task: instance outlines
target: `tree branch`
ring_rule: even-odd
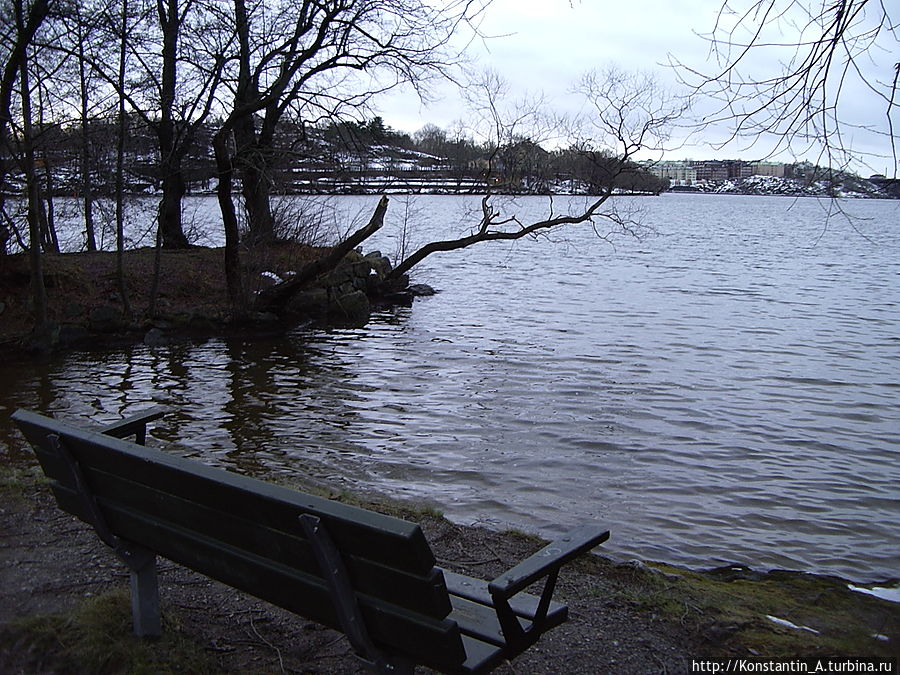
[[[373,214],[368,223],[341,242],[334,246],[329,254],[304,266],[296,275],[281,283],[263,290],[257,297],[256,304],[257,309],[264,310],[275,308],[280,306],[298,290],[316,278],[328,272],[338,265],[345,256],[382,227],[389,200],[386,196],[382,196]]]

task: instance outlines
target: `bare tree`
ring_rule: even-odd
[[[586,75],[577,88],[584,101],[585,114],[576,120],[550,122],[536,105],[505,106],[503,96],[506,91],[502,78],[490,72],[480,80],[480,86],[468,90],[481,92],[482,98],[472,100],[479,105],[475,117],[483,122],[488,148],[501,148],[529,131],[550,136],[568,126],[571,146],[603,168],[602,181],[598,181],[594,195],[579,211],[556,214],[552,198],[545,218],[528,222],[522,221],[516,214],[506,215],[492,192],[503,182],[504,168],[495,165],[499,152],[491,149],[488,166],[489,174],[477,221],[468,234],[457,238],[430,242],[415,251],[395,267],[390,276],[397,279],[433,253],[452,251],[489,241],[508,241],[543,235],[556,228],[577,225],[588,225],[601,237],[608,238],[617,233],[635,233],[639,223],[617,208],[613,200],[619,178],[635,169],[634,157],[639,151],[660,150],[668,139],[671,126],[683,114],[683,105],[667,94],[648,76],[630,74],[611,68],[599,73],[593,72]],[[502,176],[498,184],[492,177],[495,172]],[[599,223],[606,223],[608,230],[599,230]]]
[[[766,153],[788,150],[798,154],[815,150],[828,166],[842,167],[854,161],[870,166],[885,159],[892,161],[895,176],[898,169],[898,129],[900,110],[897,16],[892,16],[891,4],[880,0],[726,0],[720,4],[712,30],[702,36],[709,42],[709,66],[697,66],[672,60],[685,83],[714,103],[713,112],[705,116],[702,126],[730,123],[730,141],[739,138],[748,139],[751,145],[761,138],[773,140]]]
[[[119,40],[117,78],[117,90],[118,94],[116,150],[115,194],[116,246],[117,278],[120,297],[125,317],[131,319],[131,309],[124,272],[124,170],[125,142],[128,121],[126,113],[125,85],[128,49],[130,34],[129,0],[123,0],[120,7],[119,28]]]
[[[486,0],[308,0],[297,2],[267,2],[232,0],[232,14],[221,13],[219,23],[232,25],[237,44],[236,70],[229,81],[234,100],[213,141],[219,180],[217,191],[226,237],[226,276],[232,308],[239,314],[245,303],[238,254],[240,242],[237,215],[232,193],[236,171],[240,175],[251,243],[269,242],[276,236],[270,203],[272,154],[277,125],[288,111],[317,117],[339,115],[342,110],[364,106],[373,96],[404,81],[420,87],[431,77],[444,75],[457,59],[447,45],[454,33],[480,11]]]
[[[21,0],[13,0],[0,6],[0,17],[4,26],[0,43],[3,51],[2,72],[0,76],[0,210],[3,210],[4,219],[0,224],[0,255],[6,255],[8,241],[12,234],[6,219],[2,200],[11,166],[6,157],[16,158],[19,153],[13,142],[13,100],[16,93],[16,83],[28,60],[28,50],[50,10],[50,0],[36,0],[29,7]],[[35,296],[35,307],[39,325],[46,323],[46,298],[41,267],[40,250],[39,246],[32,246],[32,272]],[[39,239],[32,239],[34,244]]]
[[[269,200],[273,146],[277,125],[288,111],[315,119],[340,115],[342,111],[362,109],[373,96],[404,81],[420,87],[431,77],[445,75],[459,58],[448,45],[455,32],[479,13],[487,0],[303,0],[299,2],[252,2],[234,0],[233,22],[238,39],[238,63],[233,85],[234,102],[229,124],[233,141],[234,163],[241,176],[244,202],[252,241],[268,241],[275,236]]]
[[[0,77],[0,153],[14,157],[26,179],[30,272],[35,325],[34,335],[39,345],[49,345],[49,325],[46,289],[44,280],[41,244],[41,212],[43,207],[36,169],[33,122],[31,109],[30,54],[35,37],[50,10],[49,0],[37,0],[29,5],[23,0],[13,0],[0,8],[6,22],[2,45],[4,56],[2,77]],[[22,126],[16,130],[12,115],[17,83]],[[0,250],[6,252],[8,230],[4,221],[0,228]],[[0,189],[4,188],[8,169],[5,163],[0,168]]]
[[[208,120],[214,109],[228,54],[222,41],[214,41],[215,48],[211,50],[200,48],[210,43],[208,34],[216,32],[216,27],[210,24],[210,17],[195,0],[156,0],[156,12],[161,38],[158,84],[155,88],[159,96],[158,118],[149,120],[158,137],[163,194],[159,214],[159,230],[163,245],[172,248],[180,248],[189,245],[182,227],[182,200],[186,191],[183,169],[184,159],[193,146],[198,132]]]
[[[88,251],[97,251],[94,216],[94,190],[91,178],[91,161],[89,124],[91,108],[91,71],[86,56],[86,50],[90,48],[89,36],[91,28],[84,14],[80,3],[76,3],[75,8],[73,30],[77,54],[79,119],[80,135],[79,162],[81,177],[82,200],[85,226],[85,246]]]

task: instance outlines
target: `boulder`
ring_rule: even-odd
[[[291,299],[285,304],[285,310],[288,314],[297,315],[307,315],[318,316],[326,313],[328,309],[328,291],[324,288],[309,288],[300,291],[293,295]]]
[[[66,346],[75,345],[84,342],[89,338],[90,334],[87,328],[83,325],[75,323],[64,323],[59,326],[58,341],[61,346]]]
[[[149,330],[145,335],[143,339],[144,344],[150,347],[160,347],[168,344],[169,340],[162,329],[155,327]]]
[[[121,309],[112,305],[104,305],[91,310],[89,317],[89,326],[92,331],[100,333],[114,333],[119,332],[125,329],[126,323]]]
[[[340,296],[335,298],[330,307],[330,312],[334,318],[342,323],[355,326],[359,326],[363,325],[368,321],[371,310],[370,302],[368,296],[364,293],[358,290]]]
[[[408,292],[417,297],[424,297],[436,295],[436,290],[426,284],[412,284],[407,289]]]
[[[406,291],[409,285],[409,276],[405,274],[399,277],[390,279],[383,282],[381,286],[381,293],[386,296],[390,294]]]
[[[379,279],[384,279],[390,272],[393,269],[392,264],[389,258],[382,255],[380,251],[375,251],[366,255],[365,259],[370,265],[373,272],[377,275]]]

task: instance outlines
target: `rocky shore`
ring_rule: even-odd
[[[129,307],[123,305],[116,274],[116,253],[110,252],[51,254],[43,256],[50,328],[46,335],[35,335],[28,262],[25,254],[8,255],[0,266],[0,359],[64,349],[76,349],[140,343],[157,346],[184,339],[201,339],[219,335],[271,334],[299,324],[318,321],[334,325],[363,325],[375,307],[412,303],[414,296],[434,293],[427,285],[410,285],[408,277],[387,279],[392,262],[377,250],[364,255],[351,250],[335,268],[290,293],[275,308],[254,302],[239,320],[233,318],[226,294],[223,248],[194,247],[186,250],[162,251],[158,287],[154,295],[155,250],[148,248],[124,252],[125,284]],[[264,296],[328,250],[283,242],[245,252],[243,261],[245,286],[252,300]]]

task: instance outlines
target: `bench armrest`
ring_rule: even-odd
[[[162,417],[170,411],[166,406],[155,406],[129,416],[118,421],[101,427],[98,432],[117,438],[124,438],[135,434],[138,445],[144,445],[146,438],[146,425],[150,422],[154,421]]]
[[[560,567],[581,554],[592,549],[609,538],[609,531],[598,524],[583,524],[518,564],[491,582],[488,587],[492,596],[496,597],[509,598],[538,580],[554,572],[558,571]]]

